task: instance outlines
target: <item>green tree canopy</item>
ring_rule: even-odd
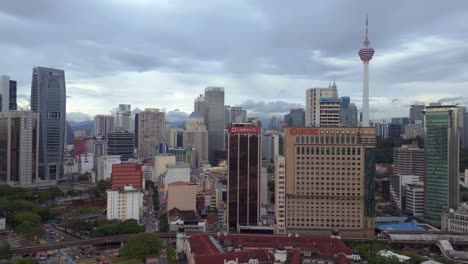
[[[144,261],[148,257],[159,257],[160,255],[163,244],[161,239],[157,235],[150,233],[140,233],[130,237],[128,241],[119,251],[121,255],[126,258],[138,259]]]
[[[1,243],[0,244],[0,259],[7,259],[11,258],[11,247],[9,243],[5,241]]]
[[[15,228],[16,232],[23,235],[24,236],[29,240],[35,237],[45,234],[44,230],[40,224],[35,222],[30,222],[24,221],[26,222],[23,222]]]
[[[91,237],[99,237],[116,235],[123,234],[134,234],[146,231],[144,225],[139,225],[137,221],[133,219],[128,219],[130,220],[120,221],[116,220],[99,222],[97,227],[91,231]]]
[[[21,224],[26,222],[35,223],[39,223],[41,222],[41,218],[40,215],[30,212],[16,212],[11,218],[11,223],[13,226],[17,226]]]
[[[167,214],[162,214],[161,216],[160,214],[159,220],[160,220],[159,224],[159,228],[160,232],[168,232],[169,230],[169,225],[167,217]]]
[[[9,264],[36,264],[39,262],[33,258],[15,258],[11,260],[10,259]]]

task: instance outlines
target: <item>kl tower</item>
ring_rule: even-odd
[[[373,56],[375,52],[373,48],[369,46],[370,43],[368,39],[368,19],[366,16],[366,35],[364,43],[364,47],[361,48],[358,53],[363,63],[364,69],[363,92],[362,116],[362,120],[361,127],[369,127],[369,70],[369,63]]]

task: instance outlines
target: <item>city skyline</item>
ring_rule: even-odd
[[[304,91],[312,87],[322,87],[335,79],[343,96],[350,96],[360,110],[362,99],[362,65],[355,53],[362,45],[365,16],[369,14],[369,33],[374,48],[378,49],[372,63],[370,83],[370,119],[377,119],[407,114],[408,105],[421,102],[440,101],[468,105],[468,97],[464,96],[468,78],[462,66],[466,45],[463,38],[465,26],[458,22],[466,13],[466,2],[453,3],[449,6],[434,1],[429,5],[422,1],[386,6],[368,1],[353,3],[323,3],[301,2],[288,6],[288,12],[284,12],[278,1],[269,4],[242,2],[235,2],[219,5],[212,1],[204,2],[203,9],[193,4],[180,2],[158,3],[128,1],[95,3],[87,1],[69,4],[44,2],[20,8],[22,1],[9,1],[0,6],[0,30],[9,33],[2,45],[3,50],[16,56],[7,57],[0,67],[0,73],[18,81],[19,106],[25,106],[29,101],[29,68],[38,65],[62,69],[67,73],[68,112],[82,112],[89,115],[106,114],[118,103],[130,104],[141,109],[152,107],[163,109],[185,118],[190,114],[194,98],[210,85],[226,87],[226,105],[243,106],[251,116],[263,117],[286,114],[292,108],[305,107]],[[33,37],[39,37],[29,31],[37,28],[62,33],[63,40],[39,38],[40,46],[30,47]],[[77,15],[85,8],[90,17],[113,15],[97,24],[87,16]],[[440,87],[450,87],[450,95]],[[55,56],[46,56],[52,49]],[[236,12],[244,15],[235,17]],[[58,16],[48,16],[52,12]]]

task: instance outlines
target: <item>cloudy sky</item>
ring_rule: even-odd
[[[304,106],[306,88],[328,86],[329,81],[335,78],[340,96],[348,96],[360,107],[362,91],[362,66],[357,53],[363,42],[365,31],[365,15],[369,14],[369,39],[376,52],[370,68],[371,119],[407,115],[409,103],[441,101],[468,105],[468,1],[430,1],[426,0],[406,1],[352,1],[214,0],[200,1],[170,0],[165,1],[145,0],[82,0],[78,1],[48,0],[2,0],[0,7],[0,48],[1,52],[0,72],[18,81],[20,101],[24,106],[29,100],[32,66],[43,66],[64,69],[66,73],[67,91],[67,112],[91,114],[108,113],[120,103],[128,103],[137,108],[154,107],[165,109],[174,118],[182,118],[193,110],[193,99],[208,86],[224,86],[226,90],[226,104],[245,106],[251,116],[265,117],[284,114],[289,108]]]

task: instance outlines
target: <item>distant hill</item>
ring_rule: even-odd
[[[72,121],[68,121],[68,122],[70,125],[74,132],[82,130],[86,130],[87,135],[91,135],[93,130],[94,122],[93,120],[89,120],[85,121],[79,122]]]

